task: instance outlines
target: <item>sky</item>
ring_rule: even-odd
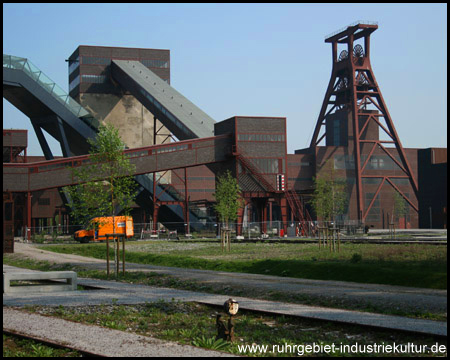
[[[403,147],[416,148],[447,147],[447,4],[291,4],[191,4],[187,3],[175,4],[91,4],[36,4],[3,4],[3,53],[27,58],[63,89],[68,91],[68,66],[66,60],[79,45],[87,45],[169,49],[171,58],[171,85],[218,122],[234,116],[262,116],[287,117],[288,154],[309,145],[331,75],[332,65],[331,45],[324,42],[325,36],[358,20],[377,22],[379,27],[371,36],[371,60],[372,68]],[[43,155],[30,121],[26,116],[4,99],[3,104],[3,129],[28,129],[28,155]],[[59,143],[48,137],[54,155],[61,155]]]

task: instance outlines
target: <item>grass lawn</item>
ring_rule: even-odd
[[[126,243],[126,261],[136,263],[222,271],[251,273],[311,279],[333,280],[383,284],[440,289],[447,289],[447,247],[418,244],[411,245],[373,244],[341,244],[339,252],[331,252],[327,249],[319,249],[317,244],[296,244],[232,243],[231,252],[222,252],[219,243],[202,243],[160,240],[156,241],[132,241]],[[75,254],[102,259],[106,259],[106,243],[94,244],[57,245],[44,245],[43,249],[57,252]],[[113,260],[113,249],[110,247],[110,256]]]

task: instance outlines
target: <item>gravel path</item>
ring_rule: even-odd
[[[51,317],[40,315],[3,307],[3,329],[18,334],[30,335],[43,341],[48,341],[62,345],[68,345],[80,350],[103,356],[114,357],[223,357],[233,356],[232,354],[209,350],[187,345],[183,345],[172,342],[160,340],[152,337],[139,335],[92,325],[88,325]]]
[[[241,289],[262,292],[276,291],[290,294],[309,295],[313,297],[318,297],[343,300],[342,301],[348,303],[374,304],[382,308],[394,308],[424,311],[443,314],[447,314],[447,290],[424,289],[386,285],[366,284],[347,282],[302,279],[264,275],[226,272],[168,267],[127,263],[127,271],[149,271],[172,276],[181,279],[199,282],[209,285],[217,284],[227,286],[231,289]],[[107,261],[68,254],[59,254],[39,249],[29,244],[15,243],[15,253],[37,260],[43,260],[55,263],[69,263],[87,268],[105,270]]]

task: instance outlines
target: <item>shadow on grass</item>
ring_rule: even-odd
[[[426,260],[403,261],[367,260],[359,259],[356,263],[350,260],[297,260],[287,259],[243,260],[232,261],[203,259],[188,256],[126,252],[126,262],[133,263],[196,269],[259,274],[299,278],[322,280],[349,281],[351,282],[381,284],[438,289],[447,289],[447,266],[446,261]],[[81,255],[102,259],[106,259],[105,245],[99,244],[85,244],[81,245],[59,246],[48,246],[44,249],[51,251]],[[114,259],[114,251],[110,248],[110,259]]]

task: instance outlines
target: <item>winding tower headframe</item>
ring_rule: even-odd
[[[311,142],[310,147],[315,149],[327,137],[326,124],[327,117],[336,113],[344,111],[348,114],[348,142],[349,152],[353,147],[358,219],[364,222],[383,185],[390,184],[409,204],[418,213],[417,199],[418,195],[418,188],[416,180],[401,143],[373,72],[370,60],[370,36],[379,26],[373,22],[357,22],[326,37],[324,42],[331,43],[333,63],[332,73]],[[375,151],[380,149],[388,155],[401,171],[375,175],[366,168]],[[380,183],[370,203],[365,209],[362,182],[364,178],[381,178]],[[408,197],[395,183],[395,179],[408,179],[415,198]],[[377,131],[386,136],[387,140],[381,140],[378,136],[366,138],[368,126],[377,127]],[[397,152],[397,158],[392,154],[394,146]],[[346,47],[338,53],[338,45]],[[362,163],[361,156],[363,147],[365,155]]]

